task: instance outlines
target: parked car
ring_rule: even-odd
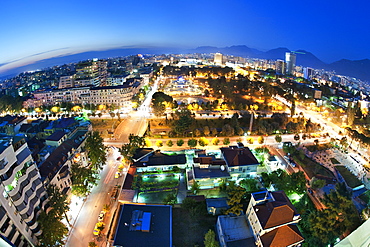
[[[98,217],[98,221],[100,222],[103,221],[105,215],[104,211],[101,211]]]

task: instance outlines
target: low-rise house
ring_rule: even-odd
[[[186,168],[186,158],[185,154],[173,154],[169,155],[169,154],[162,153],[158,150],[157,152],[152,149],[148,148],[140,149],[142,148],[138,149],[133,157],[133,162],[134,160],[133,166],[137,167],[137,172],[156,171],[160,170],[164,171],[168,171],[173,169],[174,167],[178,167],[182,169]]]
[[[232,146],[225,148],[220,148],[222,156],[226,163],[229,172],[233,180],[237,181],[244,178],[255,177],[257,173],[257,167],[259,166],[259,162],[251,151],[248,147],[243,147]]]
[[[205,152],[197,152],[198,156],[193,158],[194,163],[191,168],[191,169],[187,171],[188,189],[190,190],[192,185],[196,182],[198,183],[200,189],[208,189],[218,187],[222,181],[226,180],[231,178],[230,174],[227,169],[225,161],[222,159],[218,159],[213,155],[206,155]]]
[[[45,143],[46,145],[58,147],[59,146],[66,140],[67,136],[64,132],[65,131],[58,130],[49,136],[45,139]]]
[[[251,199],[246,212],[247,221],[253,233],[257,247],[274,247],[283,246],[300,246],[304,240],[296,224],[301,220],[300,216],[284,192],[285,191],[277,191],[273,192],[265,191],[252,193]]]
[[[20,130],[21,125],[27,122],[27,118],[23,116],[15,116],[7,115],[3,117],[0,117],[0,133],[3,133],[9,135],[14,135],[19,133],[19,128]]]

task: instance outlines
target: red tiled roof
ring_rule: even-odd
[[[284,247],[299,243],[300,242],[304,240],[304,239],[301,235],[296,225],[287,225],[278,228],[261,236],[261,240],[263,245],[263,247]]]

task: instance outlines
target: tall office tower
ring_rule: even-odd
[[[214,58],[214,63],[217,65],[222,65],[223,63],[223,55],[220,53],[215,53]]]
[[[286,68],[286,63],[282,60],[277,60],[275,64],[276,68],[276,73],[281,74],[285,74]]]
[[[314,69],[307,67],[305,67],[304,70],[304,78],[308,80],[311,79],[314,73]]]
[[[38,241],[36,237],[42,233],[38,224],[37,219],[40,213],[44,208],[47,201],[47,193],[40,178],[41,177],[37,167],[31,155],[31,152],[25,140],[22,136],[6,136],[2,135],[0,139],[0,192],[2,196],[0,196],[0,234],[5,237],[16,246],[33,246],[38,245]]]
[[[286,52],[285,60],[286,64],[286,73],[289,74],[293,74],[296,62],[296,54],[295,54],[291,52]]]

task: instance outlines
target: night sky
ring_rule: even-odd
[[[293,50],[303,49],[311,52],[325,62],[332,62],[343,58],[350,59],[359,59],[370,58],[370,0],[346,1],[322,0],[307,0],[295,1],[287,0],[273,1],[262,0],[258,1],[240,0],[189,0],[185,1],[167,0],[150,1],[146,0],[135,1],[123,0],[101,0],[97,1],[73,0],[54,1],[48,0],[1,0],[0,5],[0,74],[12,67],[20,66],[38,60],[55,56],[85,51],[127,46],[145,47],[150,46],[192,48],[200,46],[214,46],[221,47],[235,45],[244,45],[262,50],[283,47]]]

